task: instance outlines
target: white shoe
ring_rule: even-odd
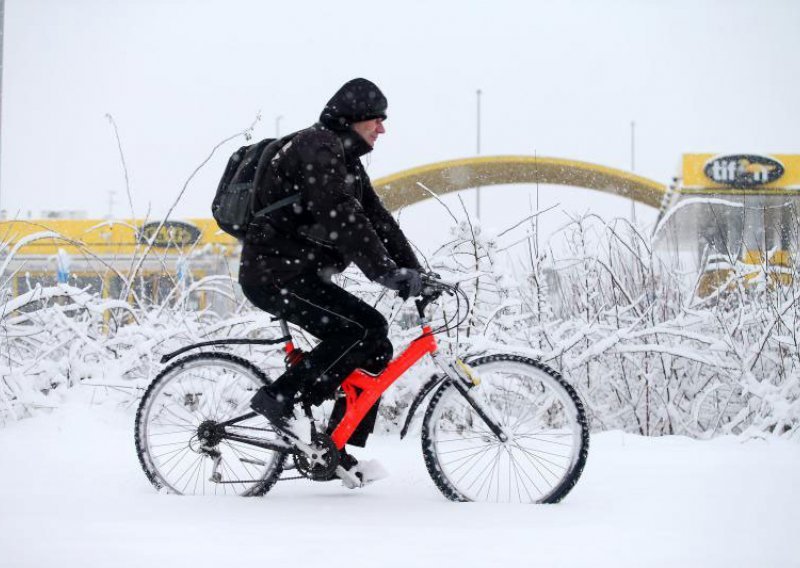
[[[337,468],[337,474],[342,480],[344,486],[351,489],[359,488],[389,476],[388,471],[376,460],[367,460],[359,462],[349,470],[345,470],[341,466]]]

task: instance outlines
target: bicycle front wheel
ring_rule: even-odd
[[[469,389],[468,394],[500,428],[507,439],[502,442],[490,429],[471,404],[452,383],[445,383],[435,393],[426,412],[422,430],[422,446],[427,468],[433,480],[445,496],[452,500],[533,503],[555,503],[564,498],[580,477],[588,455],[589,433],[583,406],[576,392],[557,372],[534,360],[512,355],[492,355],[471,361],[470,365],[480,379],[479,385]]]
[[[278,479],[283,469],[286,453],[261,448],[224,438],[200,440],[200,430],[207,431],[219,423],[250,412],[249,403],[257,390],[268,383],[266,376],[246,360],[224,353],[200,353],[180,359],[159,373],[144,394],[136,414],[135,437],[138,458],[149,480],[158,489],[177,494],[259,496],[267,492]],[[258,416],[232,426],[238,434],[263,440],[278,440],[267,420]]]

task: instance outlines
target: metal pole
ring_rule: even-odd
[[[635,172],[635,121],[631,121],[631,172]],[[631,220],[635,225],[636,219],[636,211],[635,202],[633,198],[631,198]]]
[[[481,89],[477,89],[476,93],[477,105],[477,155],[479,156],[481,152],[481,96],[482,92]],[[481,188],[479,184],[476,189],[476,212],[478,220],[480,220],[481,214],[481,201],[480,197],[481,193]]]
[[[108,219],[113,219],[114,217],[113,209],[114,207],[114,201],[115,191],[113,190],[109,190],[108,211]]]
[[[4,33],[4,8],[5,0],[0,0],[0,149],[1,151],[2,135],[2,88],[3,66],[3,55]],[[0,212],[2,212],[2,180],[0,176]],[[0,150],[0,168],[2,163],[2,154]]]

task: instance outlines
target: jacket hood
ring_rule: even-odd
[[[320,122],[332,130],[339,132],[349,130],[353,123],[376,118],[386,119],[387,99],[376,85],[367,79],[359,78],[347,82],[339,89],[327,103],[320,116]]]

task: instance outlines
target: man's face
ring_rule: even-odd
[[[379,136],[387,131],[384,129],[382,117],[358,122],[352,124],[352,129],[356,132],[373,148]]]

